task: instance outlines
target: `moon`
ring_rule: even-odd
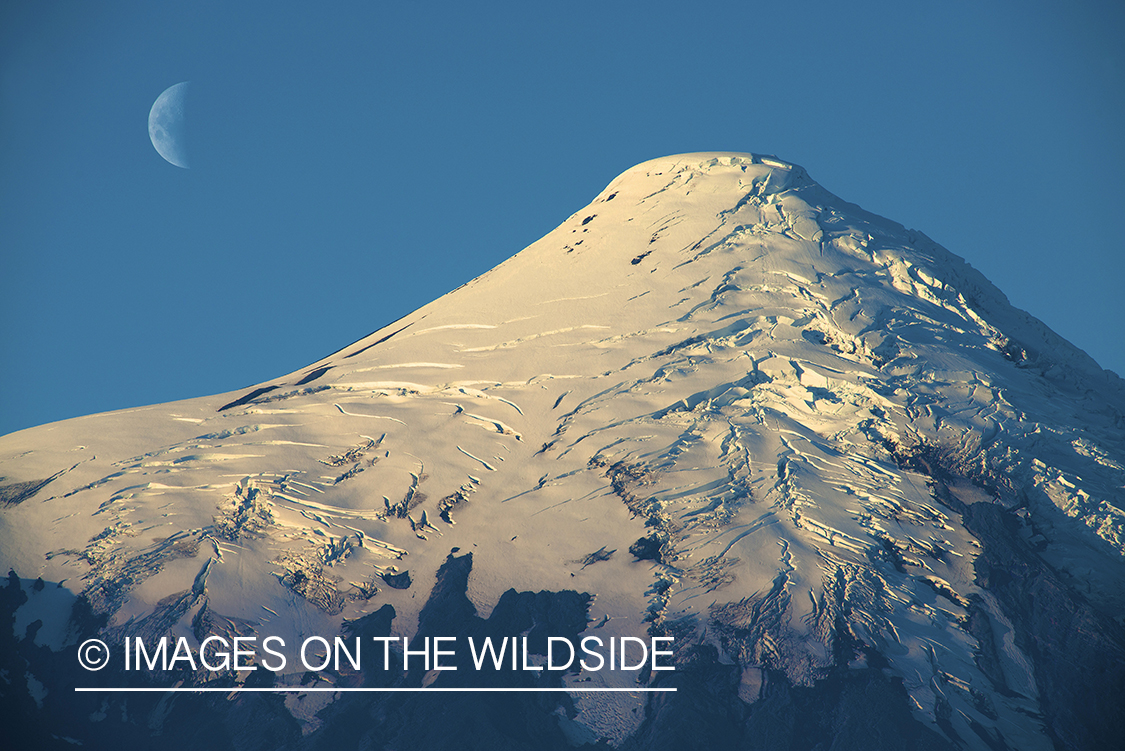
[[[151,108],[148,120],[148,129],[151,142],[158,153],[168,162],[178,167],[189,169],[185,120],[186,104],[189,82],[185,81],[174,85],[162,92]]]

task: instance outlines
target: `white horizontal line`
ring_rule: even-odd
[[[218,693],[245,692],[280,693],[330,692],[449,692],[472,693],[501,692],[550,692],[583,693],[621,692],[632,693],[677,692],[677,688],[651,687],[630,688],[612,687],[531,687],[527,688],[511,687],[484,687],[480,688],[462,687],[390,687],[386,688],[370,687],[178,687],[162,688],[158,687],[75,687],[74,692],[174,692],[197,693],[213,692]]]

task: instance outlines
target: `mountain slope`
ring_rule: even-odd
[[[479,278],[306,369],[241,392],[66,421],[0,438],[5,507],[0,514],[0,561],[22,576],[62,583],[63,594],[32,593],[14,612],[15,651],[36,683],[26,627],[44,621],[29,642],[61,651],[82,629],[66,623],[73,601],[101,634],[203,637],[209,633],[329,635],[394,608],[388,634],[411,636],[514,618],[500,603],[508,591],[589,593],[587,633],[608,636],[675,635],[677,670],[651,678],[677,695],[575,694],[530,737],[648,748],[685,746],[689,737],[741,744],[768,737],[811,748],[832,738],[838,747],[926,747],[1097,748],[1125,736],[1118,707],[1124,698],[1125,392],[1122,381],[1008,302],[981,274],[924,236],[842,202],[787,162],[745,154],[693,154],[654,160],[628,170],[554,232]],[[378,698],[315,705],[290,697],[278,712],[298,719],[288,744],[321,742]],[[634,686],[632,675],[593,672],[564,676],[564,684]]]

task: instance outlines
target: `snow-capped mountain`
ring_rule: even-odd
[[[552,233],[470,283],[298,372],[238,392],[54,423],[0,438],[0,565],[10,570],[0,655],[6,718],[37,744],[67,738],[98,747],[116,738],[183,748],[216,728],[232,749],[323,746],[547,748],[603,742],[615,747],[1083,749],[1123,747],[1125,721],[1125,384],[1008,300],[968,264],[922,235],[835,198],[792,163],[750,154],[704,153],[659,159],[631,168]],[[616,637],[673,636],[675,671],[576,670],[520,678],[575,688],[572,694],[388,693],[76,694],[72,688],[124,681],[117,662],[103,674],[78,669],[75,647],[86,638],[183,637],[194,646],[210,635],[276,635],[293,644],[311,635],[451,636],[469,633]],[[419,671],[377,676],[344,671],[279,671],[266,686],[471,686],[484,675]],[[198,670],[161,672],[147,686],[248,686],[264,674]],[[677,688],[676,693],[578,693],[581,688]]]

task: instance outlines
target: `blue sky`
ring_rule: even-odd
[[[1021,306],[1116,372],[1125,374],[1125,262],[1119,225],[1125,203],[1125,10],[1119,2],[741,2],[383,3],[192,2],[181,3],[9,0],[0,14],[0,434],[83,414],[235,390],[300,368],[482,273],[545,234],[634,163],[673,153],[713,150],[771,153],[804,166],[818,182],[848,201],[922,231],[978,268]],[[147,112],[164,88],[192,80],[193,169],[182,170],[163,161],[148,141]]]

